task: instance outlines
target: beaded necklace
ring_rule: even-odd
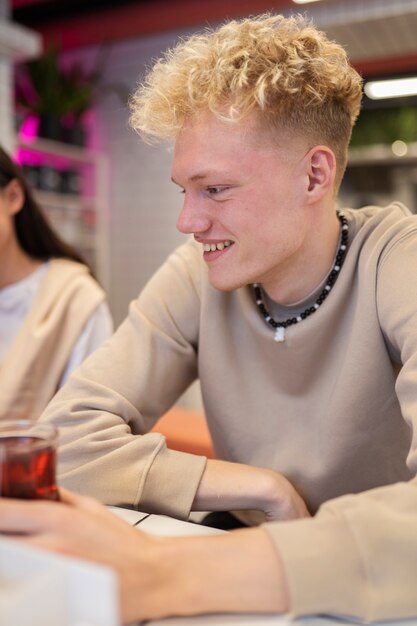
[[[336,254],[335,260],[331,270],[326,280],[325,285],[315,302],[311,307],[307,307],[304,311],[297,316],[289,318],[281,322],[276,321],[270,314],[264,304],[261,286],[257,283],[253,284],[257,308],[267,324],[275,330],[274,340],[282,343],[285,339],[285,329],[289,326],[296,324],[302,321],[312,314],[316,312],[327,297],[335,283],[345,259],[348,241],[348,221],[342,212],[337,211],[337,216],[341,224],[341,231],[340,244]]]

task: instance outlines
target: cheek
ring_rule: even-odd
[[[251,235],[254,241],[259,254],[264,259],[276,260],[286,258],[297,252],[303,244],[305,240],[305,226],[290,209],[288,212],[283,213],[278,211],[270,215],[269,220],[265,220],[256,227],[257,236]]]

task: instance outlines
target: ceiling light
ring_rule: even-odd
[[[371,81],[365,84],[364,90],[366,95],[371,99],[375,100],[380,99],[392,98],[409,96],[413,95],[417,95],[417,77],[409,77],[409,78],[375,81]]]
[[[294,3],[299,4],[309,4],[307,3],[317,2],[321,0],[293,0]]]

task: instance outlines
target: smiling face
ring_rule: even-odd
[[[208,267],[210,284],[221,290],[228,291],[255,282],[262,283],[269,295],[275,299],[292,298],[296,294],[297,281],[303,280],[311,262],[310,252],[311,216],[309,200],[311,181],[309,177],[309,146],[302,139],[272,143],[256,126],[254,116],[237,123],[223,122],[209,113],[202,113],[185,125],[178,136],[175,145],[172,172],[173,181],[184,191],[184,203],[177,222],[178,229],[183,233],[194,235],[195,240],[202,244],[202,253]]]

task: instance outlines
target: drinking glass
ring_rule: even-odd
[[[27,499],[42,499],[55,500],[59,499],[56,481],[56,455],[57,431],[54,426],[47,424],[38,424],[29,420],[16,420],[12,421],[0,421],[0,497]]]

